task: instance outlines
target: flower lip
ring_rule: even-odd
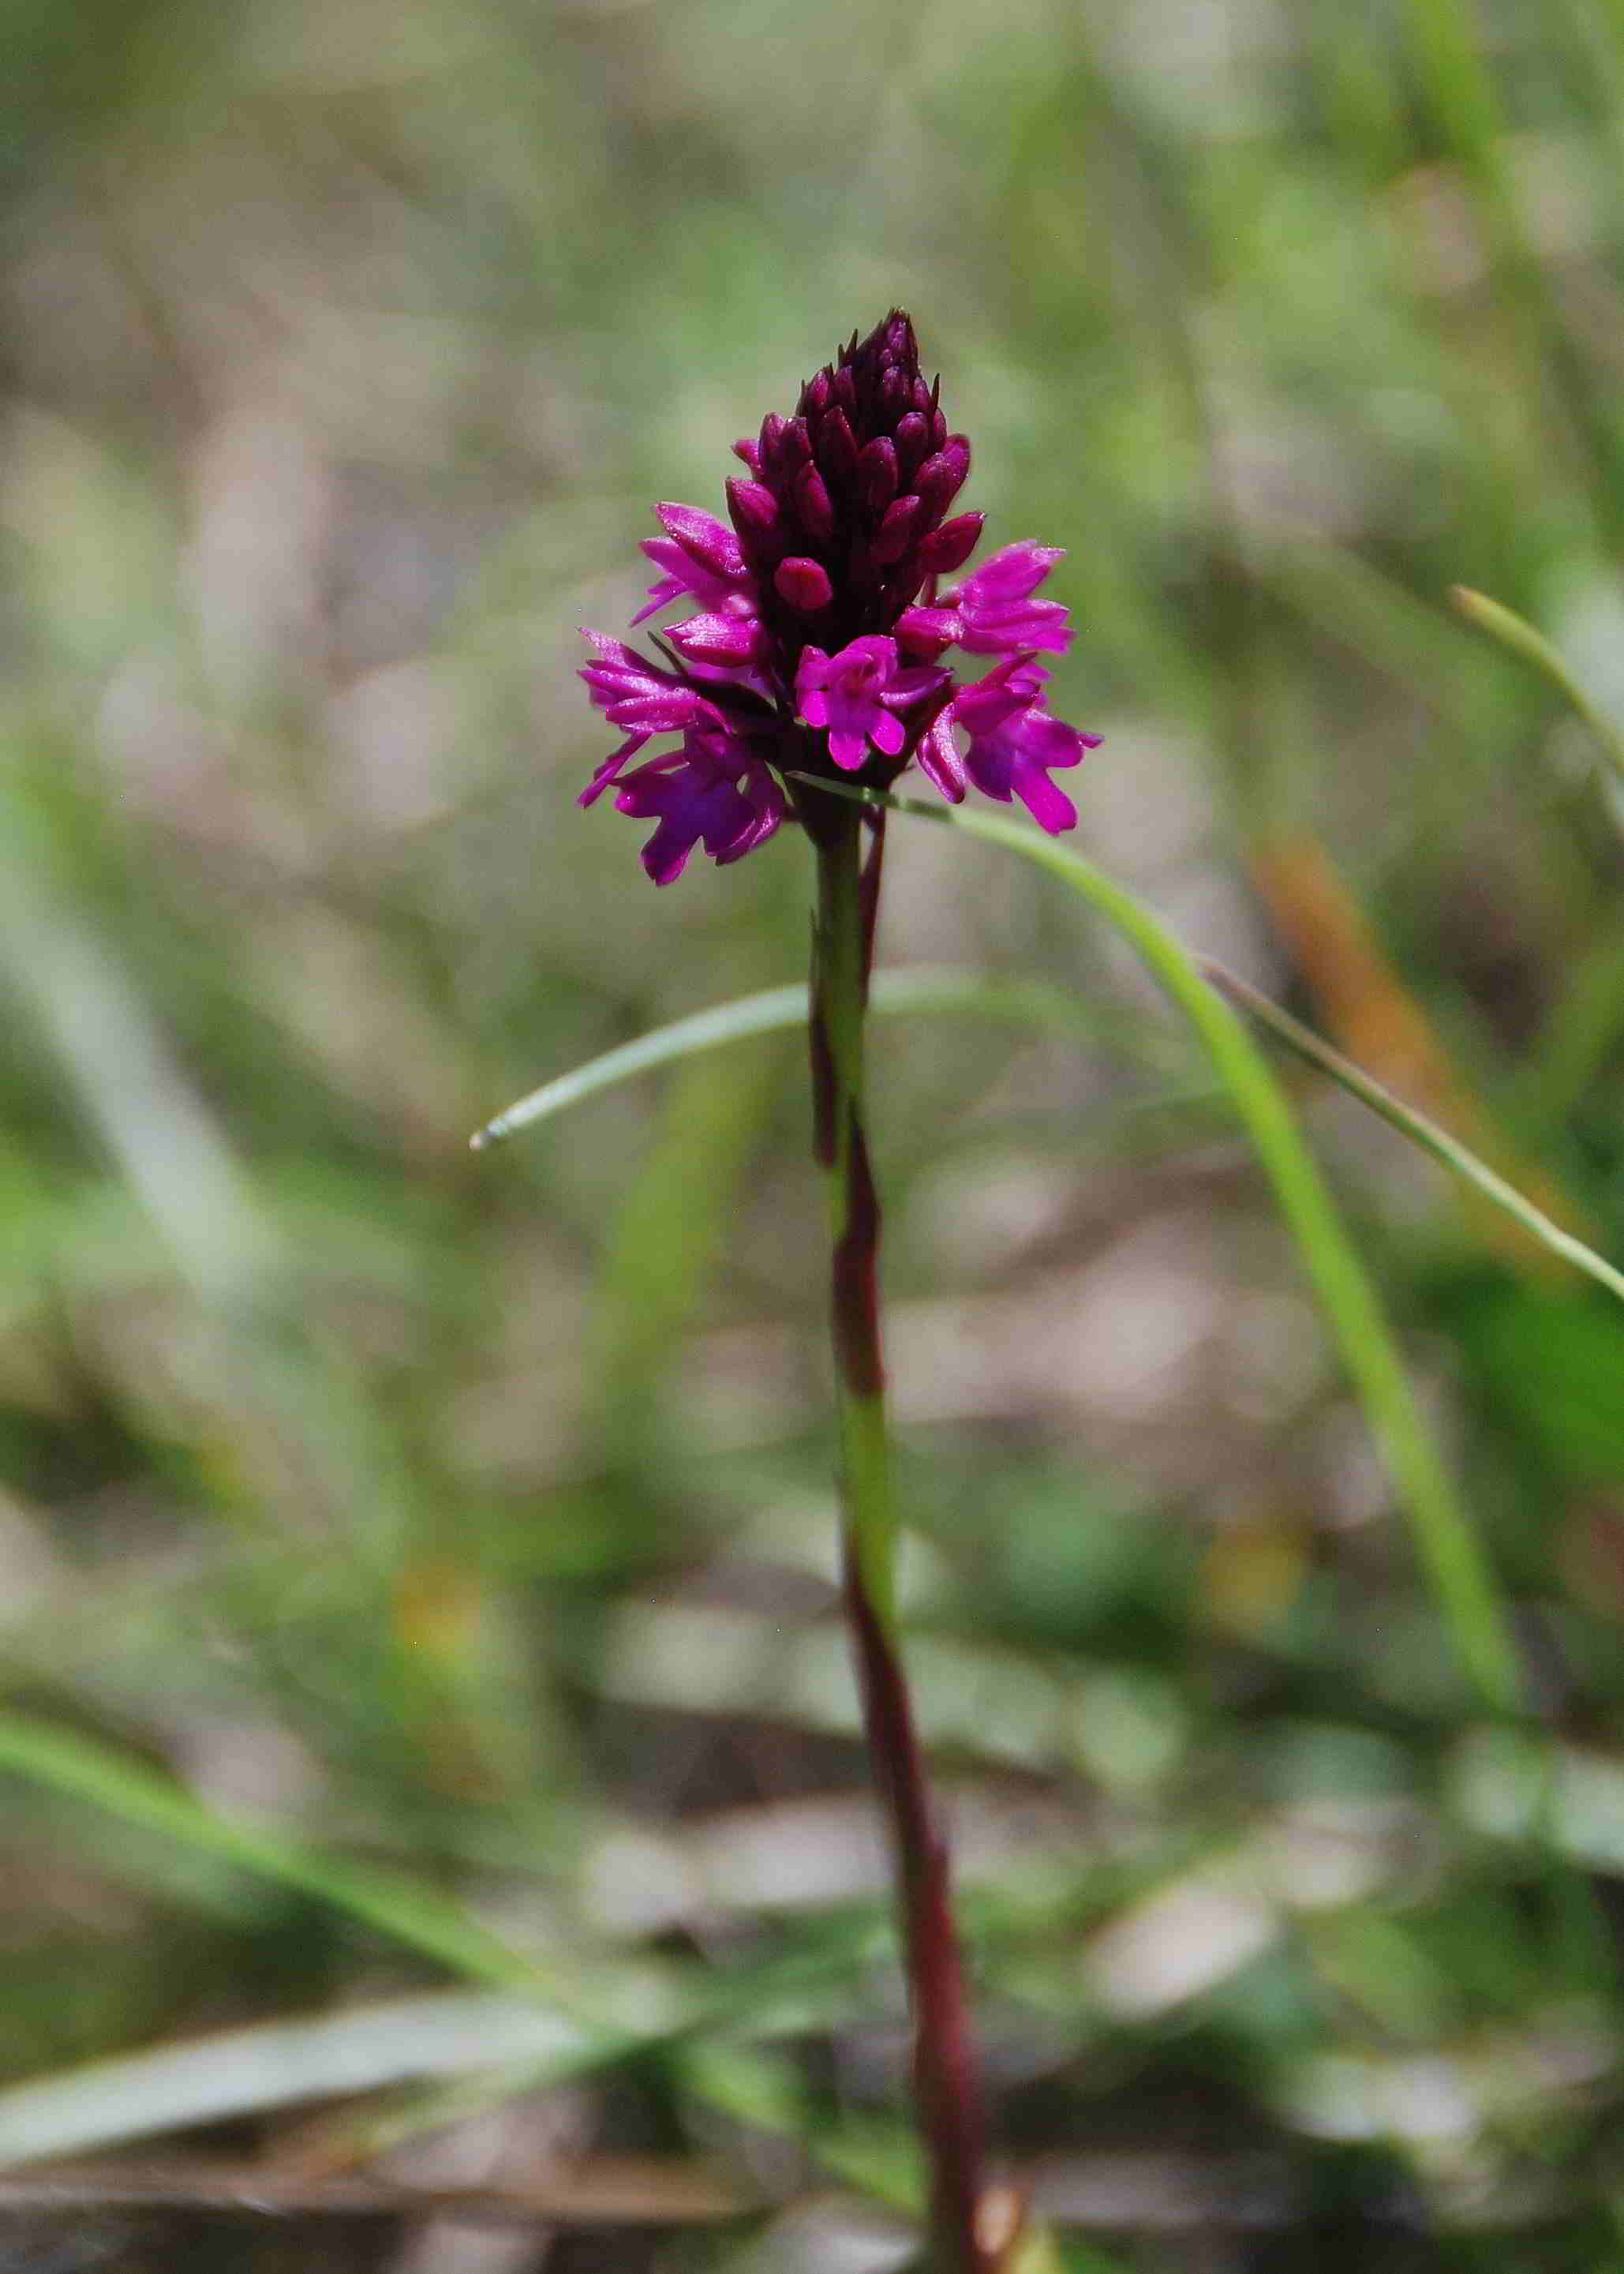
[[[965,779],[1000,802],[1019,795],[1040,826],[1052,835],[1074,826],[1078,815],[1071,801],[1049,778],[1052,772],[1075,767],[1101,738],[1072,728],[1047,712],[1042,691],[1051,674],[1028,652],[1008,656],[979,682],[959,691],[937,723],[944,742],[953,724],[965,727],[969,747],[958,765]],[[933,749],[931,759],[951,771],[939,746]]]
[[[897,643],[885,636],[869,635],[854,639],[831,656],[815,645],[804,650],[797,674],[796,692],[801,715],[807,724],[827,731],[831,759],[844,771],[856,771],[867,762],[870,747],[889,757],[900,755],[907,742],[908,727],[898,714],[943,684],[945,674],[927,666],[899,666]]]
[[[719,865],[727,865],[753,849],[777,831],[786,815],[785,794],[754,736],[699,727],[686,733],[680,748],[650,761],[624,779],[616,799],[617,809],[632,817],[655,819],[658,825],[643,847],[643,866],[656,885],[669,884],[680,875],[696,843]]]

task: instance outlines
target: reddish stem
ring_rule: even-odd
[[[992,2274],[996,2262],[982,2241],[984,2126],[958,1934],[953,1913],[948,1849],[937,1823],[901,1660],[864,1590],[855,1556],[846,1553],[844,1592],[860,1675],[871,1768],[889,1820],[913,2013],[914,2090],[931,2169],[932,2227],[957,2274]]]
[[[951,1897],[948,1850],[937,1821],[889,1608],[875,1601],[860,1549],[861,1516],[847,1491],[844,1540],[845,1600],[860,1683],[870,1768],[887,1820],[913,2014],[914,2092],[931,2175],[931,2221],[942,2274],[993,2274],[1004,2250],[988,2236],[993,2200],[983,2193],[984,2124]],[[883,840],[876,829],[854,893],[837,887],[835,864],[858,861],[859,824],[853,815],[816,835],[823,879],[813,968],[811,1044],[818,1158],[839,1179],[831,1276],[831,1321],[841,1398],[876,1414],[883,1406],[884,1383],[879,1304],[880,1208],[862,1119],[861,1043],[843,1055],[835,1039],[861,1016],[872,954]],[[841,922],[861,937],[835,938],[831,929]]]

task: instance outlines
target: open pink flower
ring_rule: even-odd
[[[899,666],[897,643],[888,636],[871,635],[857,637],[831,657],[816,646],[808,646],[801,656],[795,683],[800,715],[808,724],[828,731],[830,755],[836,765],[850,772],[862,767],[872,748],[891,757],[902,753],[908,732],[900,712],[943,684],[944,674],[928,666]]]
[[[1018,796],[1045,831],[1055,835],[1075,825],[1078,813],[1070,800],[1049,778],[1052,772],[1074,767],[1101,738],[1078,731],[1052,716],[1044,706],[1042,689],[1051,674],[1029,656],[1017,655],[996,666],[983,680],[959,692],[935,721],[917,752],[921,766],[942,794],[956,803],[972,785],[1002,803]],[[961,757],[953,737],[954,727],[963,728],[969,741]]]
[[[642,849],[644,870],[657,885],[669,884],[680,875],[696,843],[720,866],[741,858],[777,831],[786,813],[785,795],[762,750],[760,739],[720,728],[689,728],[679,749],[663,754],[627,775],[616,798],[617,809],[633,817],[656,818],[658,825]]]
[[[705,725],[724,726],[722,713],[689,681],[658,668],[628,646],[603,634],[586,629],[584,636],[593,646],[596,659],[580,671],[594,708],[602,712],[612,724],[628,730],[627,741],[600,765],[577,802],[589,807],[620,774],[621,768],[652,736]]]
[[[933,656],[955,644],[974,654],[1000,655],[1043,651],[1064,653],[1072,637],[1064,605],[1033,597],[1064,553],[1062,550],[1022,541],[1003,548],[937,603],[908,608],[896,627],[900,642],[912,651]]]

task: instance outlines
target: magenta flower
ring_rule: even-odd
[[[767,416],[758,435],[733,446],[747,471],[726,485],[731,526],[695,508],[667,503],[656,508],[665,534],[642,545],[660,574],[635,622],[680,601],[695,606],[664,635],[668,669],[603,634],[589,633],[597,658],[583,673],[592,702],[627,738],[598,768],[581,802],[619,782],[618,809],[658,822],[643,858],[657,883],[675,877],[697,844],[721,864],[741,857],[779,827],[798,794],[791,775],[846,777],[883,790],[915,759],[935,787],[954,799],[972,785],[1003,801],[1019,795],[1046,830],[1073,826],[1076,810],[1049,778],[1095,744],[1048,713],[1037,652],[1064,652],[1071,639],[1064,606],[1034,596],[1063,554],[1027,541],[1006,546],[938,599],[936,583],[961,568],[981,537],[983,516],[950,511],[970,471],[970,443],[949,430],[936,384],[923,380],[911,321],[896,310],[865,339],[853,338],[802,389],[793,417]],[[951,650],[1003,659],[980,683],[961,689],[944,660]],[[680,734],[680,747],[623,775],[622,769],[653,735]]]
[[[896,641],[873,634],[854,639],[831,658],[816,645],[804,650],[796,675],[795,689],[801,717],[809,726],[827,729],[829,752],[836,765],[850,772],[868,761],[870,748],[891,758],[902,755],[909,733],[899,713],[943,685],[947,674],[927,667],[898,668]]]
[[[593,708],[602,710],[612,724],[628,729],[627,741],[599,766],[577,802],[589,807],[619,775],[621,768],[652,736],[702,725],[726,726],[722,714],[688,680],[658,669],[629,647],[602,634],[588,631],[585,635],[597,652],[598,661],[583,668],[578,675],[586,682]]]
[[[711,613],[755,614],[754,589],[737,537],[726,524],[698,509],[679,504],[660,503],[655,510],[668,537],[642,541],[641,551],[665,573],[649,591],[647,603],[632,620],[633,628],[684,594],[691,595]]]
[[[784,793],[756,741],[726,728],[688,728],[680,750],[662,754],[624,778],[615,802],[619,811],[641,817],[658,817],[658,825],[642,850],[644,869],[658,885],[678,877],[696,842],[721,866],[738,859],[775,832],[785,815]]]
[[[770,656],[769,644],[757,617],[728,613],[695,614],[670,629],[665,636],[691,667],[710,666],[729,675],[752,672],[754,665]]]
[[[1024,541],[1004,547],[946,598],[961,620],[958,643],[970,653],[1006,655],[1019,651],[1049,651],[1064,653],[1072,636],[1064,605],[1031,597],[1064,555],[1064,551]]]
[[[1053,772],[1077,766],[1086,749],[1098,747],[1101,738],[1071,728],[1046,711],[1041,690],[1051,674],[1026,655],[1018,653],[997,666],[981,681],[959,690],[938,715],[916,752],[921,769],[944,795],[957,802],[970,784],[1003,803],[1018,795],[1041,826],[1052,834],[1074,827],[1078,815],[1071,801],[1048,777]],[[968,737],[968,749],[961,758],[953,739],[953,728],[961,727]]]

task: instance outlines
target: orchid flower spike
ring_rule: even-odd
[[[664,534],[642,545],[659,574],[635,622],[683,602],[696,611],[668,627],[661,664],[603,633],[587,632],[595,658],[582,672],[592,704],[626,738],[595,772],[580,802],[589,805],[611,787],[619,811],[658,823],[642,857],[655,883],[672,882],[697,845],[721,865],[763,844],[796,809],[786,777],[809,774],[886,790],[912,763],[951,801],[974,787],[998,800],[1019,797],[1047,832],[1074,826],[1076,808],[1052,779],[1098,743],[1047,711],[1040,653],[1064,654],[1072,640],[1065,606],[1035,594],[1064,554],[1027,540],[1007,546],[938,597],[937,582],[962,568],[982,536],[982,514],[951,511],[970,472],[970,442],[949,429],[936,383],[923,380],[911,320],[895,310],[864,339],[853,338],[802,389],[793,417],[768,414],[757,435],[733,446],[746,472],[726,484],[730,525],[695,507],[664,502],[656,508]],[[982,679],[962,684],[948,659],[954,653],[996,659]],[[666,734],[680,742],[625,772],[650,740]]]

